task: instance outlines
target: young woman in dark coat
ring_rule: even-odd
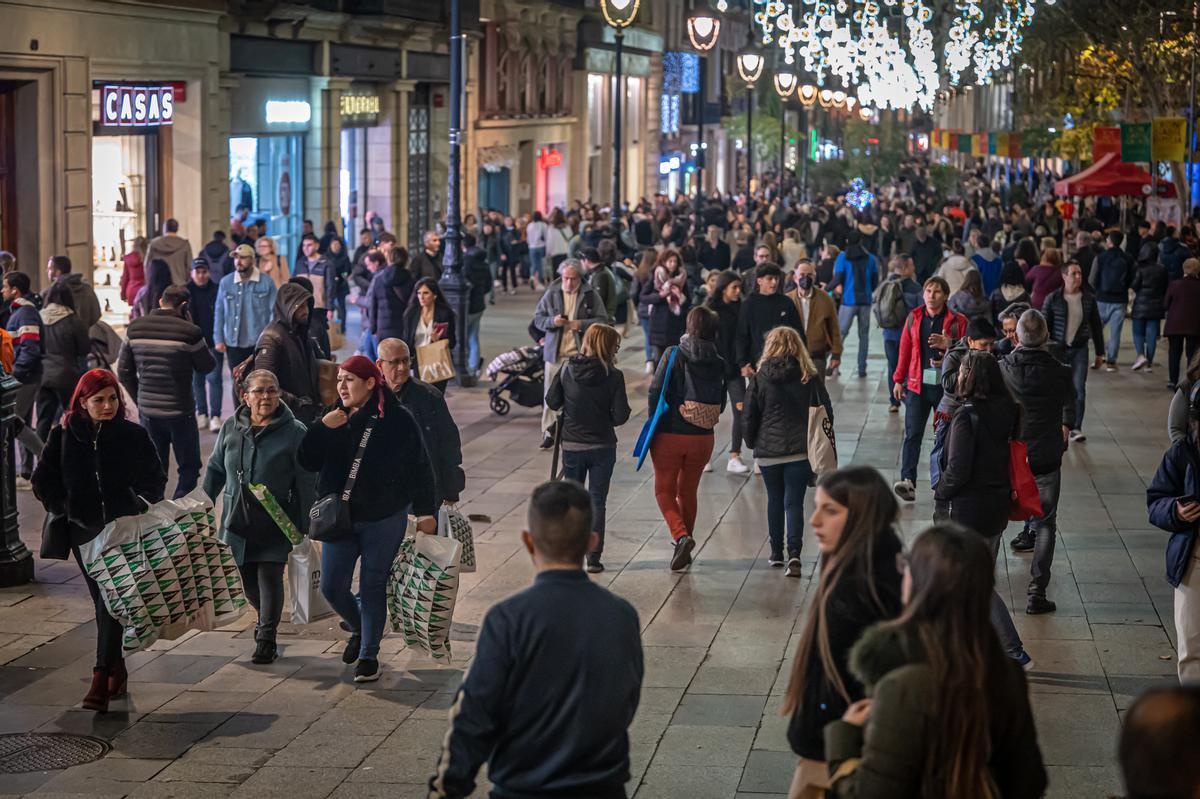
[[[935,500],[948,503],[949,519],[976,531],[987,543],[995,560],[1008,517],[1011,500],[1011,483],[1009,475],[1009,441],[1020,436],[1020,409],[1009,392],[995,357],[986,351],[972,350],[967,353],[959,367],[958,394],[963,402],[950,422],[942,458],[940,479],[935,489]],[[993,598],[992,621],[1009,656],[1028,668],[1032,663],[1014,626],[1006,605],[997,592]]]
[[[972,532],[951,523],[932,527],[917,537],[909,554],[899,559],[903,572],[901,590],[905,608],[896,620],[883,622],[868,630],[850,652],[849,669],[872,697],[855,702],[823,731],[834,796],[861,799],[923,799],[927,797],[994,797],[998,799],[1039,799],[1048,786],[1037,738],[1025,677],[1018,665],[1005,656],[987,622],[989,602],[994,590],[994,566],[985,544]],[[856,759],[856,768],[841,768]]]
[[[419,370],[419,347],[444,339],[448,341],[449,351],[453,351],[456,345],[456,316],[443,294],[437,281],[430,278],[421,278],[415,285],[403,318],[404,331],[403,338],[418,363],[418,378],[424,379]],[[427,381],[444,394],[449,380]]]
[[[146,430],[125,418],[125,409],[115,374],[108,370],[94,369],[80,377],[62,423],[52,429],[32,477],[32,489],[49,514],[67,517],[64,524],[48,524],[43,533],[42,556],[64,560],[70,552],[79,564],[95,608],[97,630],[96,657],[91,687],[83,701],[83,708],[106,713],[110,699],[119,698],[126,693],[127,671],[122,655],[122,625],[108,614],[99,585],[84,569],[80,547],[97,537],[106,524],[119,517],[141,514],[148,504],[162,500],[167,478]]]
[[[1131,287],[1134,293],[1131,312],[1133,340],[1137,357],[1132,366],[1133,371],[1144,370],[1144,374],[1151,374],[1162,320],[1165,316],[1165,299],[1168,288],[1169,278],[1166,268],[1158,261],[1158,247],[1154,242],[1148,242],[1140,248]]]
[[[831,403],[814,365],[798,333],[789,327],[776,327],[768,333],[756,372],[750,379],[746,393],[744,414],[746,442],[754,449],[757,462],[761,467],[768,498],[767,512],[770,547],[769,566],[784,566],[784,525],[786,515],[787,547],[787,577],[801,577],[800,553],[803,534],[803,509],[805,493],[813,475],[807,453],[808,413],[813,406],[824,405],[831,421],[833,417]]]
[[[588,572],[597,573],[605,570],[601,560],[604,541],[607,496],[616,458],[616,428],[627,421],[631,412],[628,402],[623,372],[614,364],[622,336],[613,328],[604,324],[593,324],[584,335],[580,353],[570,358],[565,366],[555,374],[546,397],[546,404],[553,410],[562,410],[562,452],[565,477],[587,485],[593,509],[593,530],[598,536],[597,546],[587,556],[586,567]]]
[[[48,289],[46,306],[41,310],[44,348],[42,379],[36,402],[37,428],[38,436],[45,441],[51,428],[68,406],[72,392],[84,370],[84,365],[91,349],[91,341],[87,327],[75,312],[74,298],[66,282],[58,281]]]
[[[666,348],[677,345],[685,330],[687,313],[691,306],[691,293],[688,276],[679,252],[665,248],[658,256],[649,278],[641,287],[639,303],[649,308],[648,338],[653,358],[656,362]]]
[[[841,718],[847,707],[865,697],[863,686],[848,670],[850,648],[870,625],[898,616],[901,607],[900,578],[895,561],[902,548],[895,528],[900,508],[886,481],[874,468],[859,466],[839,470],[823,477],[818,484],[811,522],[820,552],[818,586],[793,665],[782,712],[789,717],[788,741],[800,759],[789,796],[805,796],[802,790],[828,788],[829,782],[823,736],[824,725]]]
[[[718,277],[712,294],[705,304],[718,314],[717,348],[725,364],[724,375],[725,385],[732,414],[731,439],[727,471],[736,474],[746,474],[750,470],[741,459],[740,455],[744,438],[743,423],[743,407],[745,399],[745,380],[737,365],[737,329],[742,299],[741,275],[732,270],[724,270]],[[706,471],[712,471],[710,462],[706,467]]]

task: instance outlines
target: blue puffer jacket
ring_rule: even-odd
[[[1184,523],[1177,518],[1174,507],[1177,500],[1200,500],[1200,452],[1192,439],[1188,437],[1173,444],[1166,452],[1147,491],[1147,502],[1149,522],[1170,533],[1166,551],[1166,577],[1171,586],[1178,587],[1182,580],[1194,547],[1200,525]]]

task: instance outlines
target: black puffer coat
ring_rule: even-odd
[[[824,405],[831,421],[833,414],[829,397],[820,379],[814,376],[803,382],[799,362],[793,357],[767,359],[761,364],[757,373],[749,379],[743,413],[744,436],[747,445],[753,449],[756,457],[783,457],[807,453],[807,419],[810,406]]]
[[[555,375],[546,397],[546,403],[553,410],[562,410],[563,442],[597,448],[614,447],[617,443],[615,428],[628,421],[631,411],[628,402],[623,372],[615,366],[606,370],[598,357],[576,355],[570,358],[565,366]]]
[[[998,534],[1006,526],[1011,488],[1009,469],[1009,439],[1018,433],[1018,407],[1009,399],[967,401],[958,409],[950,423],[942,459],[941,478],[935,490],[935,499],[950,502],[950,518],[975,530],[986,537]]]
[[[263,330],[256,345],[254,368],[270,370],[279,381],[283,399],[298,420],[306,422],[316,419],[321,409],[317,360],[319,349],[309,334],[309,322],[300,323],[296,321],[296,313],[306,304],[311,318],[314,302],[311,294],[300,285],[289,283],[281,287],[277,293],[274,320]]]
[[[434,387],[411,376],[400,388],[396,395],[401,404],[411,412],[421,429],[435,475],[438,505],[447,500],[457,502],[465,485],[465,474],[461,468],[462,458],[460,432],[450,413],[444,395]]]
[[[655,432],[690,435],[713,435],[713,430],[691,424],[680,415],[679,409],[686,399],[720,406],[722,413],[727,405],[724,376],[726,367],[713,342],[695,339],[685,334],[677,347],[669,347],[660,360],[651,382],[649,393],[649,413],[653,415],[660,395],[664,390],[664,374],[673,352],[678,352],[670,377],[670,384],[665,387],[668,411],[660,421]]]
[[[733,303],[727,303],[716,297],[708,299],[707,306],[716,312],[718,316],[718,328],[716,340],[718,351],[725,363],[725,380],[732,380],[740,377],[740,370],[737,363],[737,328],[741,301]]]
[[[80,414],[73,414],[68,426],[57,425],[52,429],[32,477],[33,492],[48,511],[67,515],[71,521],[72,545],[78,546],[94,538],[107,523],[118,517],[140,514],[146,507],[139,497],[150,503],[162,500],[166,483],[166,475],[147,432],[138,424],[120,418],[97,424]]]
[[[126,344],[121,349],[117,370],[120,381],[136,402],[140,413],[153,418],[190,417],[196,412],[192,384],[193,372],[208,373],[217,365],[199,327],[180,315],[177,310],[158,308],[133,321],[128,327]]]
[[[1034,475],[1051,473],[1060,467],[1066,443],[1062,433],[1063,425],[1073,430],[1076,424],[1075,395],[1070,369],[1046,350],[1039,348],[1019,347],[1000,361],[1001,372],[1010,391],[1023,408],[1020,438],[1027,444],[1029,465]]]
[[[1169,282],[1169,276],[1165,267],[1156,261],[1138,263],[1131,287],[1135,293],[1132,308],[1131,319],[1160,320],[1165,317],[1165,298]]]

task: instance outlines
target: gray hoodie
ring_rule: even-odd
[[[184,286],[188,281],[193,257],[190,243],[184,238],[176,234],[168,233],[155,238],[150,243],[144,260],[147,265],[158,258],[164,261],[170,266],[173,285]]]

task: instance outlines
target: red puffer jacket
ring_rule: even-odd
[[[922,304],[909,314],[901,335],[899,356],[893,379],[895,383],[903,385],[909,391],[920,392],[922,384],[921,347],[919,339],[921,324],[926,314],[926,307]],[[952,342],[965,336],[968,322],[965,316],[946,308],[947,317],[943,324],[943,333],[949,336]]]

